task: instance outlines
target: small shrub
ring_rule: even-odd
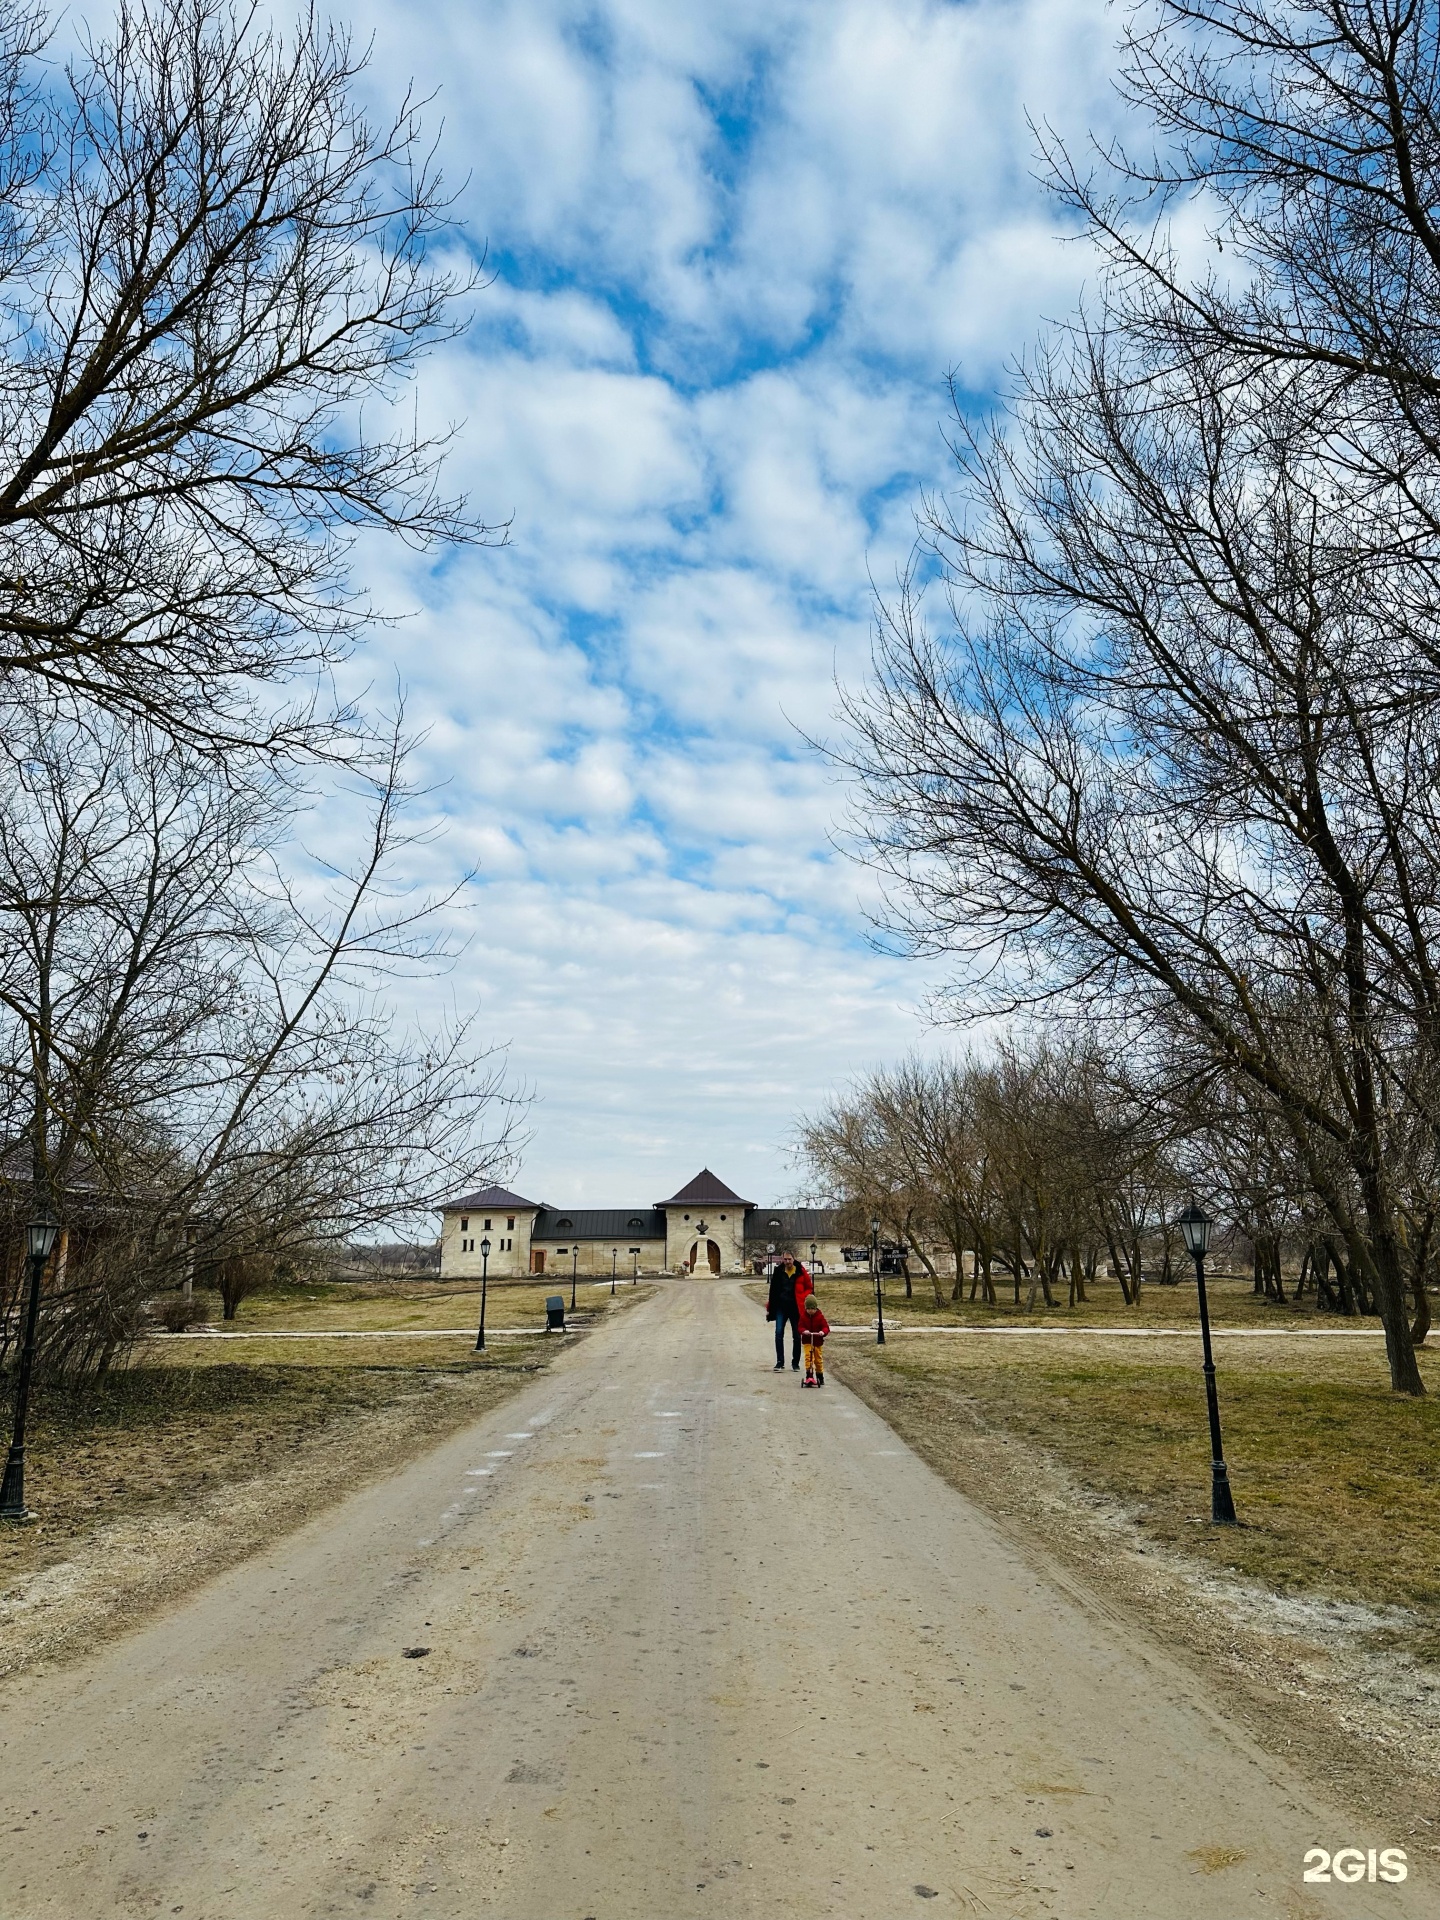
[[[167,1296],[152,1309],[161,1327],[167,1332],[176,1333],[186,1331],[205,1322],[207,1318],[206,1303],[198,1296],[178,1292]]]

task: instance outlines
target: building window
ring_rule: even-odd
[[[468,1232],[468,1217],[462,1217],[460,1221],[460,1229],[462,1233]]]
[[[557,1253],[557,1257],[566,1257],[569,1251],[568,1248],[562,1247],[556,1249]]]
[[[515,1217],[511,1216],[507,1218],[507,1231],[513,1231],[515,1227]]]
[[[727,1217],[723,1214],[720,1214],[718,1219],[723,1223]]]
[[[486,1218],[483,1223],[485,1232],[490,1232],[492,1223],[490,1218]]]

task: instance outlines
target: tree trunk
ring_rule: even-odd
[[[1421,1398],[1427,1393],[1410,1337],[1410,1323],[1406,1309],[1405,1291],[1396,1244],[1390,1234],[1382,1230],[1369,1247],[1365,1247],[1357,1235],[1352,1245],[1352,1266],[1358,1271],[1368,1267],[1367,1278],[1384,1330],[1393,1391]]]
[[[1418,1348],[1426,1343],[1431,1324],[1431,1314],[1428,1284],[1423,1267],[1417,1267],[1412,1279],[1412,1291],[1415,1303],[1415,1316],[1410,1329],[1411,1345]]]
[[[1071,1304],[1085,1304],[1087,1299],[1086,1290],[1086,1273],[1078,1243],[1072,1245],[1070,1261],[1071,1297]]]
[[[1112,1266],[1121,1288],[1124,1305],[1130,1306],[1134,1305],[1128,1274],[1128,1263],[1122,1256],[1108,1223],[1105,1228],[1106,1240]]]
[[[1018,1307],[1020,1303],[1020,1292],[1024,1264],[1021,1249],[1021,1227],[1018,1219],[1013,1222],[1012,1249],[1012,1272],[1014,1287],[1014,1305]]]

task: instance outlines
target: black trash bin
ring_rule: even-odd
[[[563,1295],[557,1294],[546,1297],[546,1312],[547,1318],[546,1331],[556,1330],[565,1331],[565,1304]]]

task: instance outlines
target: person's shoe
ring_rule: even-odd
[[[779,1372],[784,1372],[785,1367],[783,1362],[777,1362],[773,1370]]]
[[[796,1371],[800,1371],[800,1361],[795,1361],[791,1363],[791,1370]]]
[[[801,1383],[804,1388],[813,1388],[816,1384],[813,1374],[807,1373]]]
[[[825,1384],[825,1378],[823,1374],[817,1375],[815,1383],[817,1387],[823,1387]]]

